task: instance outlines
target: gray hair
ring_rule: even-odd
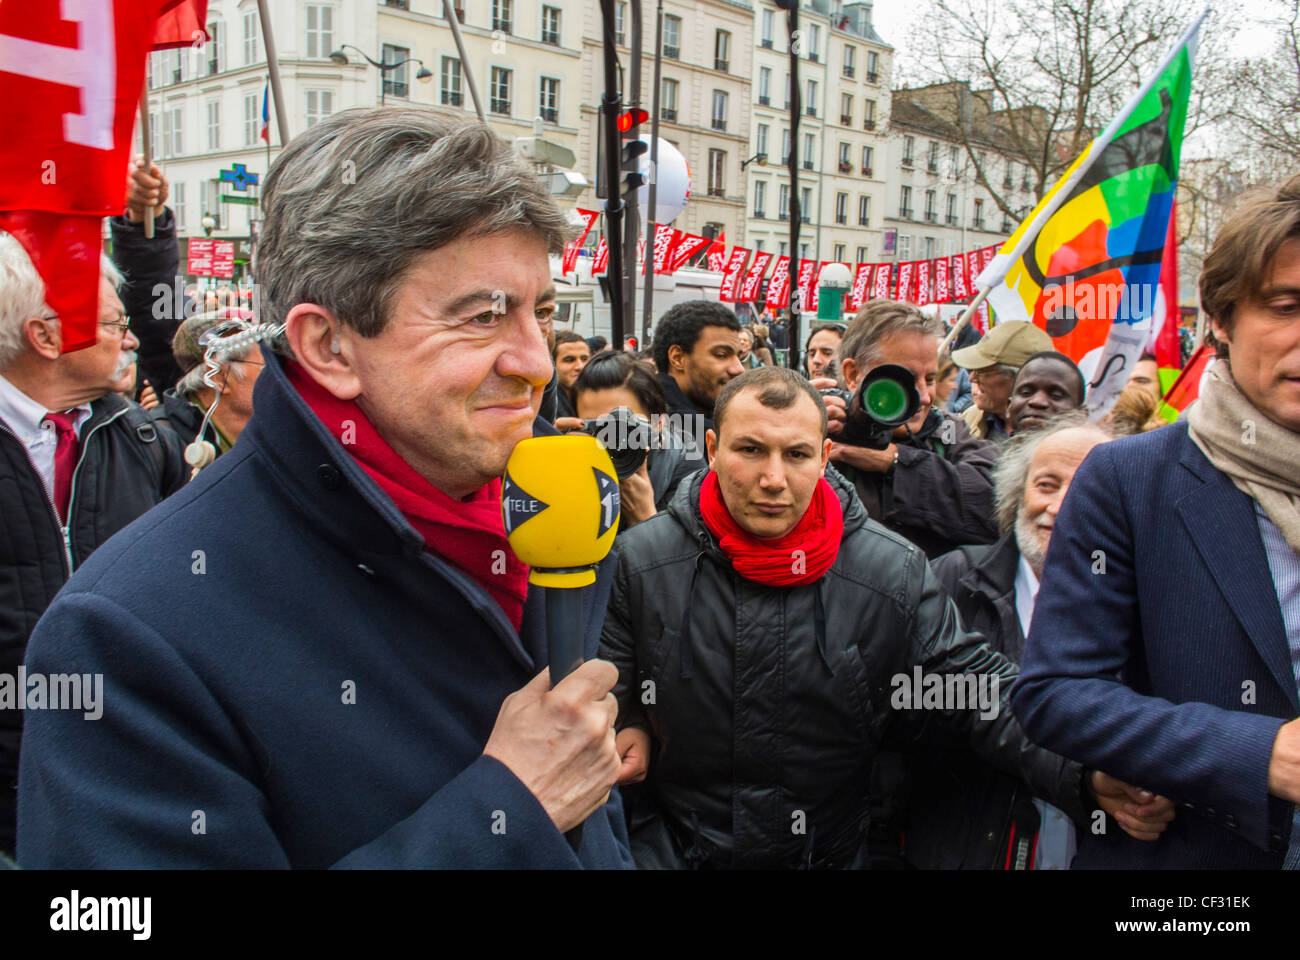
[[[1077,409],[1056,415],[1037,428],[1017,431],[1001,452],[994,471],[995,511],[999,529],[1004,533],[1014,527],[1018,512],[1025,496],[1028,472],[1038,445],[1049,437],[1070,429],[1087,428],[1106,440],[1115,439],[1112,432],[1090,421],[1085,411]]]
[[[558,254],[575,232],[536,175],[525,168],[502,138],[478,121],[423,109],[368,108],[339,111],[288,143],[267,174],[262,199],[265,218],[254,258],[254,272],[263,290],[261,323],[281,324],[294,305],[314,302],[335,312],[344,324],[369,338],[383,332],[389,318],[392,298],[415,257],[466,236],[480,236],[511,228],[531,230],[545,240],[549,253]]]
[[[846,329],[840,347],[840,358],[851,358],[863,371],[879,364],[879,344],[884,338],[901,333],[921,333],[938,338],[943,336],[943,327],[939,320],[906,303],[879,299],[864,303]]]
[[[12,234],[0,230],[0,369],[6,368],[20,356],[24,349],[23,326],[30,317],[48,314],[50,310],[45,300],[46,289],[44,282],[23,246]],[[120,289],[124,281],[121,273],[107,256],[101,254],[101,273],[116,289]]]

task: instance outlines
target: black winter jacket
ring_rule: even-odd
[[[1050,797],[1077,797],[1080,784],[1066,762],[1027,743],[1010,711],[1007,698],[1016,667],[959,626],[955,609],[929,570],[922,551],[870,520],[846,480],[828,470],[846,518],[844,534],[834,566],[815,584],[786,588],[766,587],[739,577],[704,526],[697,509],[703,472],[682,483],[668,510],[639,525],[623,537],[600,652],[618,667],[619,728],[641,724],[654,743],[644,792],[631,823],[633,855],[641,867],[705,866],[714,868],[849,867],[864,865],[868,783],[873,756],[886,743],[911,748],[922,742],[967,745],[1002,769],[1025,777]],[[928,674],[984,673],[999,678],[999,708],[992,719],[979,719],[979,710],[893,709],[896,677],[911,674],[915,665]]]
[[[919,432],[898,442],[899,457],[897,465],[886,474],[863,472],[837,464],[837,468],[852,481],[870,517],[920,547],[931,559],[964,544],[988,544],[997,539],[992,473],[999,451],[993,443],[973,437],[960,418],[946,412],[933,409]]]
[[[1028,869],[1041,821],[1029,787],[1018,778],[999,771],[968,750],[954,750],[907,756],[910,804],[902,826],[906,836],[906,860],[921,869]],[[1018,663],[1024,642],[1015,603],[1015,582],[1020,556],[1012,531],[993,544],[963,547],[931,562],[932,570],[956,604],[963,626],[984,636],[989,646]],[[1084,772],[1071,762],[1077,777]],[[1075,824],[1087,830],[1088,822]]]
[[[175,218],[168,207],[162,217],[155,219],[153,239],[145,238],[142,222],[133,222],[120,215],[109,219],[114,261],[126,280],[119,292],[133,333],[140,342],[138,364],[140,373],[150,382],[159,397],[174,386],[181,374],[172,352],[172,339],[186,311],[198,308],[182,301],[180,311],[176,309],[175,285],[178,281],[179,259]],[[154,292],[161,285],[167,293]]]
[[[692,423],[694,417],[702,415],[700,410],[685,394],[674,378],[669,374],[659,373],[658,379],[664,394],[668,413],[683,418],[684,423]],[[706,430],[714,428],[711,408],[708,416],[704,417],[704,428],[698,432],[701,436]]]
[[[0,422],[0,564],[0,673],[13,675],[23,659],[32,629],[72,572],[107,539],[184,484],[186,475],[180,442],[173,433],[136,404],[112,392],[91,403],[91,416],[80,429],[81,451],[73,479],[67,528],[60,523],[52,501],[21,440]],[[19,737],[23,711],[0,709],[0,849],[13,850]]]

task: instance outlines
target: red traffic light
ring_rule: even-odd
[[[649,116],[648,111],[637,109],[629,109],[620,114],[617,119],[617,127],[620,132],[625,133],[630,131],[638,125],[648,120]]]

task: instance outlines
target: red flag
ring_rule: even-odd
[[[565,245],[562,266],[562,274],[567,274],[574,269],[580,251],[591,229],[599,215],[599,211],[592,211],[579,208],[576,212],[584,218],[585,224],[580,235],[576,240]]]
[[[1190,357],[1187,364],[1164,396],[1164,403],[1180,412],[1186,409],[1189,404],[1198,398],[1201,381],[1208,365],[1215,359],[1215,351],[1207,344],[1202,344]]]
[[[964,254],[969,295],[974,296],[979,292],[976,280],[982,269],[981,255],[979,250],[972,250]]]
[[[950,293],[948,269],[949,260],[946,256],[932,261],[932,273],[934,284],[934,302],[940,304],[949,302],[952,298]]]
[[[101,0],[97,3],[57,4],[49,1],[40,3],[0,2],[0,123],[11,136],[22,136],[21,148],[0,153],[0,224],[21,242],[46,283],[46,302],[60,318],[65,352],[94,345],[98,334],[98,280],[101,218],[123,211],[128,158],[144,76],[145,61],[158,13],[172,5],[163,0]]]
[[[1153,317],[1153,330],[1148,349],[1156,355],[1158,368],[1167,369],[1177,369],[1182,367],[1181,345],[1179,335],[1180,314],[1178,298],[1177,241],[1175,228],[1176,218],[1176,203],[1171,210],[1162,259],[1159,283],[1160,301]]]
[[[675,248],[669,260],[670,265],[667,273],[674,273],[692,258],[706,245],[710,243],[710,239],[699,236],[682,233],[679,237]]]
[[[656,274],[665,273],[671,252],[676,241],[680,236],[679,231],[661,224],[655,226],[654,241],[654,270]]]
[[[931,261],[925,260],[918,262],[916,266],[916,294],[915,301],[918,306],[933,302],[930,282],[931,272]]]
[[[950,276],[952,287],[952,299],[960,300],[972,295],[966,280],[966,260],[964,254],[956,254],[951,257]]]
[[[167,4],[156,21],[152,41],[152,49],[159,50],[190,47],[201,39],[212,39],[206,37],[205,27],[208,4],[209,0],[167,0]]]
[[[745,248],[736,246],[732,250],[725,267],[724,274],[720,287],[720,302],[737,302],[737,289],[741,276],[745,270],[751,251]]]
[[[987,302],[981,302],[971,320],[971,324],[980,335],[981,337],[987,334],[989,330],[989,312]]]
[[[874,266],[871,285],[873,299],[890,299],[890,283],[892,275],[892,264],[878,264]]]
[[[798,307],[799,311],[809,311],[813,309],[812,303],[813,291],[815,287],[815,279],[819,272],[821,264],[812,260],[801,260],[799,266],[796,289]]]
[[[751,302],[756,300],[760,291],[763,276],[773,257],[773,253],[760,251],[755,253],[753,262],[750,267],[743,282],[739,298],[741,302]]]
[[[785,309],[789,304],[789,256],[780,256],[777,260],[769,283],[765,306],[774,309]]]
[[[992,261],[998,250],[1000,245],[996,244],[992,244],[980,250],[980,255],[981,271],[985,267]]]
[[[726,262],[725,228],[710,246],[706,256],[707,270],[712,271],[720,271],[724,269]]]
[[[854,312],[858,310],[863,302],[868,298],[868,289],[870,284],[872,265],[867,263],[858,263],[856,267],[852,286],[848,301],[848,310]]]
[[[594,254],[591,274],[594,276],[604,273],[607,269],[608,249],[606,238],[602,235],[599,240]]]
[[[899,262],[898,269],[897,286],[895,297],[898,301],[912,302],[915,292],[915,277],[916,261]]]

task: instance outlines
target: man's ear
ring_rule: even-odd
[[[824,478],[829,459],[829,455],[833,441],[828,437],[824,439],[821,457],[821,468],[820,475]]]
[[[684,369],[687,353],[679,344],[674,344],[669,346],[667,354],[669,362],[670,372],[674,372]]]
[[[861,372],[855,359],[848,357],[840,359],[841,370],[850,393],[855,390],[861,377]]]
[[[57,322],[46,320],[38,316],[33,316],[24,321],[22,328],[22,338],[40,356],[49,360],[56,360],[63,354],[61,328]]]
[[[717,452],[717,432],[713,429],[708,429],[705,435],[705,445],[709,468],[712,469]]]
[[[1230,344],[1231,340],[1231,334],[1228,328],[1222,324],[1219,317],[1210,317],[1211,328],[1214,338],[1218,343],[1226,345]]]
[[[336,397],[345,400],[355,399],[361,392],[362,386],[354,361],[353,345],[356,334],[349,328],[345,327],[333,312],[317,304],[304,303],[294,306],[285,317],[285,336],[298,362],[314,380]]]

